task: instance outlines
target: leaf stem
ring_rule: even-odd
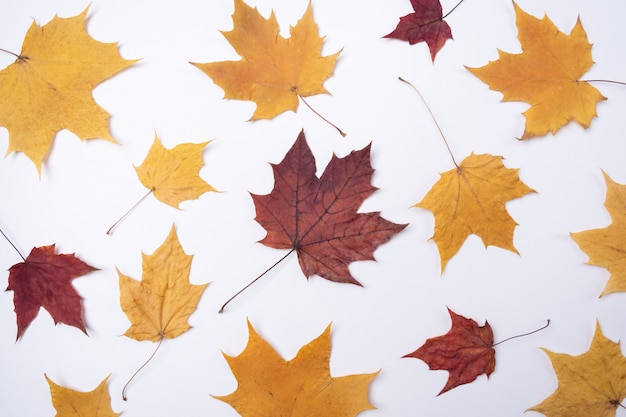
[[[3,231],[4,230],[0,229],[0,232],[9,243],[15,250],[17,252],[24,262],[26,262],[26,260],[24,256],[7,236]]]
[[[331,122],[319,113],[312,107],[309,104],[302,96],[298,94],[299,99],[315,114],[327,123],[338,131],[342,137],[346,137],[347,134],[344,132],[337,126]]]
[[[279,264],[293,252],[296,250],[293,247],[290,251],[276,262],[244,287],[227,300],[222,306],[218,312],[218,313],[222,313],[227,305],[228,304],[239,295],[266,274]]]
[[[453,8],[444,15],[442,16],[441,20],[445,19],[447,17],[462,3],[463,3],[464,0],[460,0]]]
[[[133,210],[151,194],[153,193],[154,189],[155,188],[152,188],[123,215],[108,229],[106,233],[107,235],[111,235],[114,228],[118,226]]]
[[[126,391],[128,386],[138,373],[152,360],[158,351],[161,346],[164,339],[162,335],[158,342],[158,344],[156,348],[152,354],[148,359],[148,360],[141,365],[130,378],[124,386],[122,390],[122,400],[127,401]]]
[[[22,58],[22,56],[8,50],[1,48],[0,47],[0,51],[10,54],[18,58]]]
[[[411,87],[418,95],[424,104],[428,111],[433,121],[441,136],[451,158],[454,164],[458,170],[459,166],[452,152],[448,142],[434,115],[428,104],[422,95],[419,91],[413,84],[406,80],[401,77],[398,77],[399,80],[405,83]]]
[[[537,329],[530,332],[509,337],[498,342],[493,344],[492,348],[500,344],[513,339],[521,337],[530,335],[540,331],[546,328],[550,325],[551,320],[547,318],[547,323],[543,326]]]
[[[611,83],[615,84],[622,85],[626,86],[626,82],[617,81],[613,80],[599,79],[592,79],[588,80],[579,80],[581,81],[590,83],[591,82],[598,82]]]

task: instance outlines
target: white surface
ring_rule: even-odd
[[[598,116],[587,131],[573,124],[552,135],[520,143],[526,103],[500,103],[501,96],[464,69],[464,65],[477,67],[497,58],[497,49],[520,52],[511,1],[467,0],[447,19],[454,33],[432,64],[426,47],[383,38],[411,8],[409,1],[313,0],[313,11],[329,54],[344,48],[334,74],[325,84],[332,95],[310,97],[309,102],[349,134],[345,140],[303,106],[269,121],[248,122],[255,104],[222,99],[223,91],[189,62],[211,62],[238,58],[219,31],[232,29],[233,1],[150,1],[92,0],[87,31],[99,41],[118,42],[123,58],[143,58],[140,63],[98,86],[93,96],[112,116],[110,128],[120,147],[101,140],[81,142],[67,130],[58,134],[39,180],[34,164],[20,153],[0,159],[0,226],[26,255],[32,247],[56,243],[60,253],[73,253],[101,270],[73,281],[84,302],[89,338],[73,327],[56,325],[43,309],[18,343],[11,292],[0,293],[0,416],[54,416],[44,372],[58,384],[81,391],[91,390],[109,374],[113,409],[125,416],[237,416],[230,406],[209,396],[232,393],[237,384],[220,352],[239,355],[247,341],[246,317],[283,357],[290,358],[332,322],[332,375],[382,371],[370,386],[370,402],[379,409],[362,413],[362,417],[449,416],[521,416],[555,390],[557,381],[547,357],[538,347],[576,355],[588,350],[597,318],[606,336],[615,341],[626,337],[624,294],[598,297],[608,278],[607,270],[583,264],[587,259],[568,233],[609,225],[610,217],[603,207],[605,188],[601,169],[619,183],[626,183],[624,119],[626,88],[596,83],[608,100],[598,105]],[[254,220],[255,210],[248,192],[268,193],[274,185],[269,162],[280,162],[303,127],[321,172],[334,152],[341,157],[372,142],[373,184],[381,189],[363,204],[362,211],[380,211],[387,220],[411,225],[376,252],[377,262],[357,262],[350,269],[365,288],[328,282],[316,276],[307,281],[292,256],[218,315],[220,304],[285,253],[256,243],[266,233]],[[427,99],[459,160],[471,152],[503,155],[507,166],[520,169],[521,180],[539,192],[511,202],[506,207],[519,224],[513,238],[520,255],[493,247],[485,249],[479,239],[471,236],[440,277],[438,252],[433,241],[433,214],[413,207],[452,164],[434,125],[416,94],[396,79],[399,75],[413,82]],[[166,341],[157,355],[130,385],[127,403],[121,400],[121,387],[156,346],[121,336],[130,324],[119,306],[117,268],[138,280],[141,276],[141,252],[152,253],[164,240],[173,222],[186,253],[195,255],[190,278],[193,283],[211,282],[190,321],[194,328],[176,339]],[[497,346],[495,373],[436,397],[448,377],[445,371],[429,371],[424,361],[400,358],[450,328],[446,306],[482,325],[488,319],[498,340],[539,327],[550,317],[552,325],[541,333]],[[132,168],[142,162],[156,131],[165,146],[216,139],[207,148],[201,176],[224,193],[208,193],[176,210],[149,197],[110,237],[104,231],[145,192]],[[541,18],[545,12],[567,34],[579,15],[593,45],[594,66],[586,77],[624,80],[626,57],[623,52],[625,5],[618,2],[519,0],[521,8]],[[0,16],[0,48],[18,51],[32,19],[44,25],[56,14],[66,18],[78,14],[91,2],[27,0],[4,4]],[[307,0],[250,0],[266,17],[273,8],[284,35],[305,11]],[[21,260],[8,244],[0,240],[0,271]],[[7,131],[0,129],[0,149],[8,149]],[[10,55],[1,54],[0,68],[14,61]],[[444,13],[457,2],[444,0]],[[7,271],[0,283],[6,287]]]

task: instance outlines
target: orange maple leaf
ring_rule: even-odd
[[[626,259],[624,255],[626,251],[626,242],[624,238],[626,234],[626,185],[616,183],[605,173],[603,173],[606,183],[607,191],[604,205],[611,215],[612,222],[608,227],[583,231],[575,233],[571,233],[571,237],[575,240],[582,250],[588,254],[589,258],[588,264],[604,267],[611,273],[610,278],[600,296],[615,292],[621,292],[626,291]]]
[[[262,119],[270,119],[288,110],[296,111],[300,98],[329,92],[323,86],[324,81],[332,75],[340,51],[328,56],[321,55],[324,38],[319,36],[318,27],[314,20],[310,3],[298,23],[290,28],[290,38],[281,37],[275,16],[273,12],[268,19],[263,18],[256,9],[249,6],[241,0],[235,0],[235,10],[233,16],[234,29],[229,32],[221,32],[242,58],[240,61],[228,61],[209,63],[192,63],[214,80],[225,92],[225,98],[253,101],[257,106],[251,120]]]
[[[614,417],[618,406],[626,396],[626,360],[621,351],[620,343],[613,342],[604,336],[598,324],[589,351],[578,356],[552,352],[544,349],[551,361],[558,378],[558,387],[549,397],[539,404],[529,409],[543,414],[547,417]]]
[[[69,18],[54,17],[52,21],[41,27],[33,22],[25,37],[21,52],[15,61],[0,72],[0,124],[9,130],[9,145],[7,153],[22,152],[34,162],[40,174],[42,164],[58,131],[68,128],[82,140],[99,138],[115,142],[108,129],[109,114],[95,103],[91,91],[100,83],[133,64],[138,60],[126,60],[120,57],[116,43],[102,43],[90,37],[84,29],[88,7],[79,15]]]
[[[320,417],[352,417],[363,411],[373,409],[368,400],[368,385],[378,374],[363,374],[334,377],[330,375],[329,365],[331,348],[330,337],[330,326],[317,338],[300,349],[295,358],[289,361],[283,360],[266,341],[262,339],[248,321],[249,340],[245,349],[239,356],[233,357],[224,355],[238,382],[237,390],[229,395],[213,397],[230,404],[242,417],[265,416]]]
[[[504,101],[524,101],[532,106],[525,112],[526,124],[521,140],[544,135],[549,132],[554,133],[571,121],[575,121],[585,128],[589,127],[596,114],[596,103],[606,99],[598,90],[587,82],[580,79],[592,66],[591,45],[587,39],[587,35],[579,18],[569,36],[560,31],[546,15],[540,20],[526,13],[514,3],[519,38],[523,51],[520,55],[499,51],[499,59],[479,68],[466,68],[488,85],[490,89],[502,92]]]
[[[56,411],[56,417],[74,417],[78,416],[85,417],[117,417],[122,414],[112,411],[111,400],[107,387],[108,377],[103,380],[94,390],[87,392],[76,391],[58,385],[45,375],[45,377],[49,385],[52,399],[52,404]]]
[[[455,168],[442,174],[438,182],[434,185],[421,202],[417,203],[413,206],[430,210],[435,215],[435,230],[432,238],[438,246],[441,259],[441,271],[443,272],[448,262],[458,251],[468,236],[472,234],[479,235],[485,246],[494,245],[518,253],[513,244],[513,233],[517,224],[511,217],[505,207],[505,203],[535,191],[524,184],[519,178],[517,169],[506,168],[502,162],[503,157],[486,154],[477,155],[472,153]]]

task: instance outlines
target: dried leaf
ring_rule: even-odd
[[[520,55],[499,51],[499,59],[479,68],[467,68],[476,76],[489,85],[490,89],[503,92],[503,101],[521,101],[529,103],[531,107],[525,112],[526,126],[522,139],[545,135],[549,132],[554,133],[571,121],[575,121],[585,128],[589,127],[596,114],[596,103],[606,99],[597,89],[580,78],[592,67],[591,46],[587,39],[587,35],[579,18],[569,36],[560,31],[547,16],[540,20],[526,13],[514,3],[517,19],[518,35],[523,51]]]
[[[303,347],[292,360],[285,361],[275,352],[269,344],[258,335],[252,326],[248,323],[250,337],[246,348],[239,356],[233,357],[224,355],[238,383],[237,390],[227,396],[213,396],[229,404],[243,417],[271,416],[310,417],[352,417],[363,411],[374,409],[368,401],[368,386],[378,373],[331,377],[329,366],[331,349],[330,325],[320,336]]]
[[[242,58],[240,61],[227,61],[211,63],[192,63],[212,78],[214,82],[224,90],[225,98],[252,101],[258,105],[251,119],[270,119],[287,110],[297,110],[299,98],[328,93],[323,84],[332,74],[338,57],[341,51],[328,56],[321,56],[324,38],[319,36],[317,25],[314,21],[310,2],[301,19],[290,30],[290,36],[287,40],[281,36],[274,13],[267,19],[263,18],[255,8],[251,8],[241,0],[235,0],[235,10],[233,16],[234,29],[222,34]]]
[[[108,377],[103,380],[95,389],[89,392],[82,392],[59,386],[46,376],[45,376],[50,388],[52,399],[52,403],[56,411],[56,417],[118,417],[122,413],[115,413],[112,409],[111,404],[111,400],[107,387]]]
[[[34,21],[26,34],[20,55],[14,63],[0,71],[0,124],[9,130],[9,141],[8,154],[15,151],[22,152],[33,161],[39,171],[57,132],[63,129],[69,129],[82,140],[100,138],[115,142],[108,129],[109,114],[95,103],[91,91],[100,83],[133,64],[137,60],[126,60],[120,57],[116,43],[102,43],[91,38],[84,29],[88,7],[80,15],[69,18],[54,17],[52,21],[40,27]]]

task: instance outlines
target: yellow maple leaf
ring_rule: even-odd
[[[363,411],[373,409],[368,400],[368,386],[377,374],[363,374],[334,377],[330,375],[329,365],[331,345],[330,340],[330,326],[317,338],[301,348],[294,359],[286,361],[279,356],[266,341],[262,339],[248,321],[249,340],[245,349],[239,356],[233,357],[224,355],[238,382],[237,390],[229,395],[213,397],[230,404],[242,417],[269,416],[314,417],[352,417]]]
[[[116,43],[102,43],[90,37],[84,29],[88,7],[79,15],[68,18],[54,17],[49,23],[40,27],[33,21],[25,37],[21,52],[15,62],[0,71],[0,124],[9,130],[9,144],[7,154],[15,151],[22,152],[33,161],[40,174],[42,164],[58,131],[68,128],[82,140],[99,138],[115,142],[108,129],[109,114],[93,100],[92,91],[96,86],[137,61],[124,59],[119,55]]]
[[[517,224],[511,217],[505,207],[505,203],[535,191],[524,184],[519,178],[517,169],[506,168],[502,162],[503,157],[486,154],[477,155],[472,153],[455,168],[442,174],[438,181],[421,201],[413,206],[430,210],[435,215],[435,230],[432,238],[438,246],[441,259],[441,271],[443,272],[448,262],[458,251],[468,236],[472,234],[479,235],[485,246],[494,245],[518,253],[513,244],[513,233]]]
[[[626,291],[626,259],[624,255],[626,251],[626,202],[626,185],[622,185],[615,182],[605,173],[603,173],[606,181],[607,191],[604,205],[611,215],[612,224],[605,228],[588,230],[570,234],[584,252],[588,253],[589,259],[588,264],[604,267],[611,273],[610,278],[601,294],[603,296],[610,293]]]
[[[151,191],[158,200],[177,209],[182,201],[200,198],[203,193],[217,190],[200,178],[199,171],[203,165],[202,152],[210,141],[196,144],[190,143],[180,144],[171,149],[165,148],[155,134],[154,141],[144,161],[139,167],[135,167],[138,176],[142,184]]]
[[[45,375],[45,377],[49,385],[52,399],[52,404],[56,411],[56,417],[118,417],[122,413],[115,413],[111,407],[111,400],[107,386],[108,377],[103,380],[95,389],[89,392],[81,392],[60,386],[55,383]]]
[[[191,326],[187,323],[188,318],[195,310],[202,294],[208,284],[196,285],[190,283],[189,278],[191,263],[193,256],[185,253],[178,240],[174,225],[164,243],[151,255],[142,254],[142,280],[138,281],[122,274],[118,269],[120,292],[120,301],[122,309],[132,323],[124,335],[137,340],[149,340],[154,342],[169,338],[174,338],[189,330]]]
[[[544,349],[551,361],[558,379],[558,386],[554,393],[539,404],[529,409],[543,414],[547,417],[615,417],[617,407],[626,396],[626,359],[622,354],[619,342],[615,343],[605,337],[602,332],[599,325],[596,325],[595,335],[588,351],[578,356],[552,352]]]
[[[328,92],[323,85],[324,81],[332,75],[340,51],[328,56],[321,56],[324,37],[319,36],[318,28],[313,18],[311,2],[300,20],[290,28],[290,37],[286,39],[280,35],[278,26],[274,13],[267,19],[263,18],[256,9],[249,6],[241,0],[235,0],[235,10],[233,16],[233,30],[221,32],[242,58],[238,61],[226,61],[210,63],[192,63],[210,77],[225,91],[225,98],[252,101],[258,105],[251,119],[270,119],[287,110],[297,110],[299,98]]]
[[[580,79],[592,66],[591,45],[587,39],[587,35],[579,18],[569,36],[560,31],[546,15],[540,20],[525,12],[514,3],[519,38],[523,51],[520,55],[499,51],[499,59],[479,68],[467,68],[476,76],[489,85],[490,89],[503,92],[503,101],[521,101],[529,103],[531,107],[525,112],[526,124],[521,140],[544,135],[549,132],[554,133],[571,121],[575,121],[585,128],[589,127],[596,114],[596,103],[606,99],[598,90],[587,82]]]

